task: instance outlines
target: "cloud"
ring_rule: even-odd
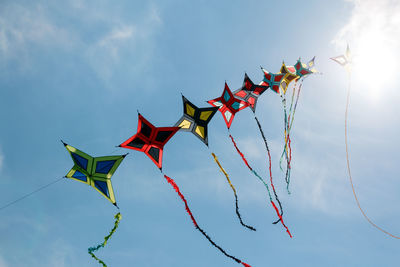
[[[0,57],[2,64],[6,66],[8,62],[16,62],[20,68],[30,69],[31,65],[38,64],[45,54],[50,53],[59,55],[60,51],[69,53],[72,59],[77,57],[92,68],[99,78],[106,82],[112,78],[114,74],[119,72],[118,67],[123,68],[148,64],[152,57],[154,33],[162,23],[158,7],[150,4],[132,16],[124,16],[117,6],[104,3],[95,8],[80,0],[71,0],[59,5],[46,5],[36,4],[24,5],[13,3],[1,5],[0,12]],[[62,17],[55,15],[59,13],[62,8]],[[53,55],[48,58],[55,58]]]
[[[70,37],[68,33],[63,29],[55,25],[55,23],[49,20],[45,10],[39,5],[30,7],[14,4],[4,4],[2,7],[2,11],[0,14],[0,55],[6,57],[21,56],[20,52],[27,53],[27,49],[32,45],[36,44],[45,45],[64,45],[69,43]]]
[[[130,67],[131,66],[147,64],[152,55],[152,38],[155,31],[162,22],[157,7],[152,4],[146,14],[145,19],[137,23],[127,22],[121,21],[117,19],[111,23],[111,29],[104,34],[95,42],[87,45],[86,50],[86,58],[95,70],[100,78],[107,82],[111,78],[116,68],[121,62],[127,58],[134,58],[134,61],[129,62]]]

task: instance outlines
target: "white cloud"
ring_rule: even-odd
[[[130,66],[147,64],[151,58],[153,37],[156,30],[162,22],[157,5],[152,5],[137,14],[144,19],[125,18],[118,12],[110,12],[109,6],[104,5],[94,8],[79,0],[70,0],[61,7],[66,11],[61,14],[75,23],[66,23],[64,19],[55,16],[53,11],[55,7],[45,7],[39,4],[21,5],[15,3],[3,4],[0,10],[0,54],[1,64],[6,64],[10,60],[18,62],[18,66],[28,70],[32,64],[30,61],[34,53],[33,47],[37,47],[40,53],[57,50],[70,51],[72,55],[82,57],[86,62],[97,74],[99,78],[107,82],[119,70],[115,68],[124,60],[131,57],[135,59]]]
[[[0,54],[6,57],[19,56],[21,52],[26,53],[27,48],[32,44],[49,45],[57,44],[58,45],[64,45],[69,43],[70,37],[68,33],[63,29],[57,26],[47,17],[44,9],[39,5],[29,8],[21,5],[11,4],[9,5],[4,5],[0,17]]]

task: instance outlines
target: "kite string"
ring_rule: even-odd
[[[271,187],[272,187],[275,198],[278,203],[281,213],[280,211],[282,217],[283,214],[283,209],[280,201],[276,192],[275,187],[273,183],[272,172],[272,160],[270,150],[265,136],[260,123],[254,112],[253,114],[255,119],[265,145],[267,152],[269,160],[269,171]],[[280,221],[279,220],[275,222],[273,223],[275,224]]]
[[[254,227],[244,224],[242,220],[240,212],[239,213],[238,200],[237,193],[235,188],[231,182],[229,178],[229,176],[225,170],[221,165],[218,159],[214,153],[211,153],[214,159],[214,160],[219,167],[221,172],[224,174],[230,186],[233,191],[235,199],[236,211],[237,217],[238,217],[241,224],[243,226],[253,231],[257,231],[256,230]]]
[[[98,250],[106,245],[108,240],[109,240],[116,230],[118,227],[122,216],[119,211],[114,217],[115,218],[114,227],[113,227],[108,235],[104,237],[104,241],[96,246],[90,247],[88,249],[88,253],[96,260],[105,267],[107,267],[107,265],[101,260],[95,256],[94,252]]]
[[[274,208],[279,218],[279,219],[276,223],[280,221],[281,223],[285,228],[290,237],[292,237],[292,236],[288,228],[284,223],[281,216],[272,199],[272,198],[268,185],[260,175],[254,170],[251,167],[248,163],[243,154],[239,149],[236,144],[231,134],[229,134],[229,136],[231,139],[237,151],[241,156],[243,160],[252,173],[262,182],[267,189],[270,201]]]
[[[358,207],[361,212],[365,218],[371,225],[379,230],[384,233],[394,238],[399,239],[400,239],[400,237],[392,234],[383,229],[374,223],[366,214],[362,208],[359,201],[357,196],[355,190],[353,183],[350,166],[349,153],[348,143],[347,128],[348,112],[350,95],[351,87],[351,74],[349,74],[348,90],[347,95],[345,114],[345,140],[346,154],[347,168],[352,189],[352,191]]]
[[[5,205],[1,207],[0,206],[0,210],[4,209],[26,198],[48,187],[58,182],[63,179],[65,178],[63,177],[61,177],[47,184],[42,186],[35,190],[13,201],[12,201]]]
[[[196,229],[200,231],[206,238],[210,243],[226,256],[243,265],[246,267],[251,267],[251,266],[232,256],[228,254],[212,240],[202,228],[200,228],[195,219],[189,207],[185,198],[181,192],[178,186],[173,179],[164,174],[164,177],[171,186],[172,186],[179,196],[184,203],[186,212],[188,213]]]

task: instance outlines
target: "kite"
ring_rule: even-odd
[[[89,185],[95,189],[104,197],[117,207],[113,189],[111,182],[111,178],[114,173],[126,155],[109,156],[99,157],[93,157],[63,142],[64,145],[70,154],[74,162],[74,165],[71,170],[67,173],[66,177]]]
[[[143,152],[155,163],[162,173],[162,156],[163,148],[165,145],[180,128],[181,127],[156,127],[148,121],[139,113],[138,116],[138,126],[137,133],[133,136],[118,146],[121,147],[131,149]],[[189,208],[186,200],[175,181],[171,178],[164,174],[162,175],[174,189],[183,202],[187,213],[191,219],[195,227],[209,242],[226,256],[232,259],[246,267],[251,267],[251,266],[228,254],[212,240],[198,224]]]
[[[183,108],[183,115],[175,125],[175,126],[180,127],[180,130],[184,131],[191,132],[203,142],[208,148],[208,130],[207,126],[219,108],[217,107],[213,107],[199,108],[192,103],[186,98],[182,94]],[[221,165],[214,153],[211,153],[215,161],[219,167],[221,171],[225,176],[234,194],[235,200],[236,213],[241,225],[251,230],[255,231],[256,229],[251,226],[245,224],[242,219],[239,210],[237,193],[235,188],[232,184],[230,180],[228,175]]]
[[[259,96],[266,91],[269,87],[270,86],[255,85],[248,76],[246,72],[245,75],[242,87],[234,91],[233,94],[238,98],[249,103],[251,110],[255,113],[256,106],[257,102]]]
[[[267,189],[268,194],[272,205],[276,210],[279,220],[274,223],[276,223],[280,221],[285,228],[291,238],[291,234],[289,230],[283,222],[281,214],[276,208],[276,206],[272,199],[269,189],[268,184],[264,181],[262,177],[258,175],[256,171],[251,167],[241,151],[239,150],[235,141],[233,137],[230,133],[230,127],[232,123],[233,119],[235,113],[251,105],[250,103],[237,97],[233,95],[225,81],[225,86],[221,97],[208,101],[210,105],[218,107],[225,120],[228,130],[230,138],[235,148],[245,164],[248,168],[264,185]],[[254,89],[256,88],[249,78],[248,78],[246,74],[244,84],[240,90],[246,90],[247,86]],[[265,86],[256,90],[259,92],[264,91],[266,85],[262,85]],[[226,118],[226,112],[232,112],[227,114],[234,114],[227,119]],[[236,108],[232,107],[234,104]]]
[[[339,64],[344,67],[349,74],[350,76],[351,71],[351,67],[352,63],[351,54],[349,47],[349,45],[348,44],[346,50],[345,54],[335,57],[330,58]]]
[[[249,103],[238,98],[233,95],[226,82],[225,81],[225,85],[222,96],[218,98],[216,98],[212,100],[207,101],[209,104],[215,107],[218,107],[225,121],[228,128],[229,129],[233,121],[233,119],[236,113],[250,105],[249,104]]]
[[[143,152],[155,163],[160,170],[162,170],[163,147],[169,140],[180,128],[178,127],[156,127],[148,121],[139,113],[138,126],[137,133],[118,146],[121,147],[131,149]]]
[[[180,127],[180,130],[185,131],[191,132],[197,137],[205,144],[208,146],[208,130],[207,126],[210,121],[217,111],[219,107],[214,107],[198,108],[182,95],[183,105],[183,111],[184,113],[182,117],[175,125],[175,127]]]
[[[366,220],[374,227],[380,231],[391,237],[396,239],[400,239],[400,236],[397,236],[385,230],[376,224],[368,217],[366,213],[361,206],[356,193],[355,190],[352,178],[350,165],[349,154],[349,150],[347,130],[348,124],[347,119],[348,121],[348,112],[350,96],[351,86],[351,64],[352,62],[351,57],[351,53],[348,45],[347,44],[346,54],[331,58],[333,60],[345,68],[348,73],[348,84],[346,104],[345,113],[345,136],[346,158],[347,168],[350,182],[354,198],[359,209]]]
[[[62,142],[70,154],[75,164],[65,177],[76,180],[89,185],[96,189],[101,195],[107,199],[118,208],[115,198],[111,182],[111,178],[122,161],[127,155],[108,156],[98,157],[93,157],[63,142]],[[119,212],[114,216],[116,220],[113,228],[109,234],[104,238],[105,240],[102,244],[89,248],[88,253],[104,267],[108,266],[92,253],[105,246],[107,241],[115,232],[119,224],[121,217]]]
[[[260,85],[267,86],[269,86],[272,90],[281,95],[281,96],[286,94],[286,91],[290,83],[297,78],[297,75],[292,73],[288,70],[287,69],[285,63],[283,62],[282,64],[280,73],[274,74],[267,71],[267,70],[262,67],[261,68],[264,73],[264,78]]]

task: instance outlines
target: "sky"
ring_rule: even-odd
[[[4,1],[0,3],[0,166],[0,207],[65,175],[74,164],[60,139],[94,156],[129,154],[111,178],[122,218],[118,229],[109,242],[95,254],[110,266],[239,266],[215,249],[193,226],[180,199],[150,159],[142,153],[115,147],[137,132],[137,110],[156,126],[173,126],[182,115],[181,93],[198,107],[208,107],[205,101],[221,96],[225,80],[233,90],[241,86],[245,71],[255,83],[263,79],[260,65],[272,72],[278,72],[283,61],[292,66],[300,56],[304,63],[316,55],[316,67],[323,75],[312,75],[304,81],[291,135],[293,155],[290,195],[285,190],[284,174],[279,169],[279,159],[283,146],[283,112],[279,96],[268,90],[259,99],[256,113],[262,125],[272,153],[272,170],[276,188],[284,209],[284,220],[294,236],[289,238],[282,226],[271,224],[276,218],[263,186],[246,168],[231,143],[221,114],[217,113],[209,125],[209,148],[190,133],[178,132],[165,146],[162,170],[178,184],[200,226],[227,252],[253,266],[398,266],[398,241],[383,234],[366,222],[356,205],[347,174],[344,138],[344,113],[348,79],[345,70],[328,58],[343,54],[348,43],[353,54],[352,86],[349,114],[349,130],[350,160],[355,188],[362,206],[375,223],[394,234],[400,234],[400,202],[398,173],[399,97],[396,62],[400,59],[400,3],[394,0],[298,1],[90,1],[76,0],[56,1]],[[87,253],[87,248],[100,243],[113,225],[116,208],[92,188],[73,180],[64,179],[0,211],[0,267],[21,266],[100,266]],[[236,115],[230,131],[253,167],[267,179],[267,160],[265,148],[250,110],[246,109]],[[212,159],[211,151],[217,155],[237,190],[240,209],[244,222],[256,228],[256,233],[243,228],[236,217],[233,194],[225,178]]]

